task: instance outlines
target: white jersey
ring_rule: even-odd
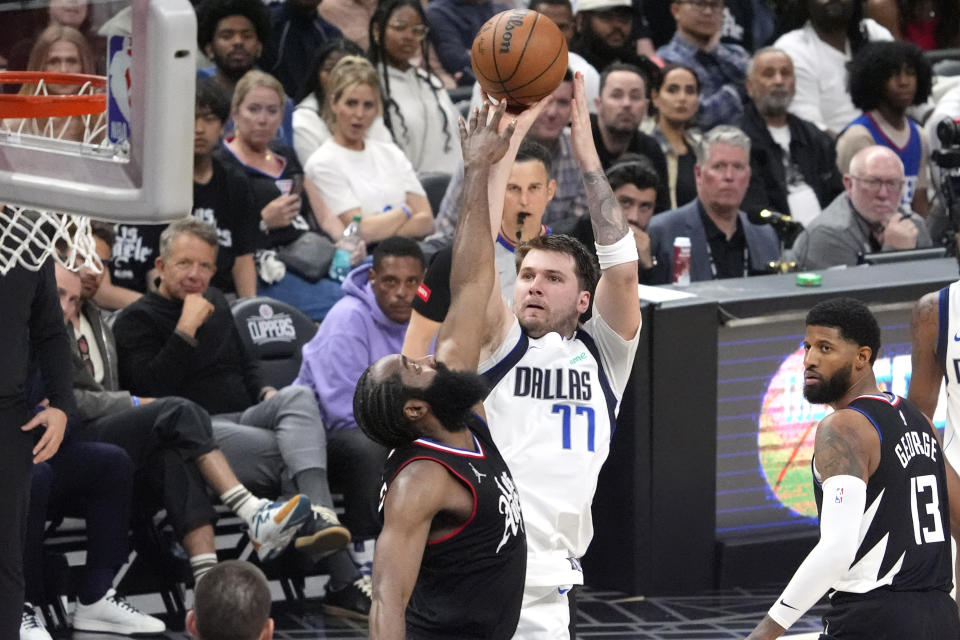
[[[607,457],[619,403],[631,371],[640,332],[630,341],[622,339],[597,313],[569,340],[554,332],[537,339],[525,335],[516,319],[503,343],[479,369],[492,385],[484,406],[494,440],[510,468],[520,494],[528,545],[527,586],[556,586],[583,583],[578,559],[584,554],[593,536],[591,506],[601,467]]]
[[[943,369],[947,401],[946,414],[946,425],[943,437],[943,450],[947,459],[955,469],[960,469],[960,402],[960,280],[939,291],[939,333],[936,351],[938,359]]]

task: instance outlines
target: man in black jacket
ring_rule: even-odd
[[[836,155],[832,139],[812,123],[799,118],[787,112],[795,92],[795,80],[792,60],[784,51],[770,47],[757,52],[749,64],[746,88],[752,101],[746,106],[740,125],[752,142],[751,160],[752,178],[741,208],[749,214],[756,214],[766,208],[792,216],[794,220],[805,224],[818,215],[843,189],[842,179],[836,164]]]

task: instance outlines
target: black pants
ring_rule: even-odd
[[[17,408],[0,410],[0,524],[0,606],[0,638],[18,638],[24,597],[23,558],[32,465],[32,449],[35,443],[34,434],[20,431],[20,427],[30,420],[31,414],[24,408]]]
[[[83,439],[115,444],[124,449],[133,461],[136,474],[136,494],[152,504],[159,503],[165,508],[171,524],[179,537],[199,526],[215,522],[216,514],[209,497],[206,484],[195,463],[196,458],[216,449],[209,414],[195,403],[179,397],[159,398],[151,403],[90,421],[85,426],[82,432]]]
[[[879,589],[863,596],[851,594],[836,594],[832,600],[830,609],[823,617],[825,628],[819,640],[874,640],[880,638],[939,640],[956,640],[960,635],[960,624],[956,604],[947,592],[939,591],[918,592],[914,591],[895,592]]]
[[[369,439],[359,428],[334,430],[327,433],[328,472],[332,484],[343,493],[345,502],[344,524],[351,532],[354,539],[361,540],[376,538],[382,526],[379,511],[379,501],[383,470],[388,452],[385,448]]]
[[[71,438],[64,442],[57,454],[49,461],[34,465],[32,476],[28,531],[24,560],[27,598],[33,602],[44,602],[59,594],[45,593],[43,539],[46,520],[65,516],[82,517],[86,520],[87,556],[77,595],[81,602],[89,604],[100,599],[112,585],[112,580],[128,556],[128,537],[133,479],[133,463],[121,447],[105,443],[83,442]]]

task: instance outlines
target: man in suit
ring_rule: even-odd
[[[739,128],[723,125],[714,128],[705,135],[698,153],[695,175],[698,197],[682,207],[654,216],[647,229],[657,264],[643,275],[643,281],[652,284],[673,283],[673,244],[677,237],[689,237],[691,244],[691,280],[696,281],[747,276],[768,273],[768,263],[779,258],[780,247],[777,235],[771,227],[754,225],[740,208],[750,181],[750,139]]]

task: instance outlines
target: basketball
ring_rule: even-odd
[[[480,29],[472,45],[471,61],[474,74],[484,91],[495,100],[506,99],[510,110],[518,111],[552,93],[561,82],[567,70],[568,52],[566,40],[557,26],[546,16],[534,11],[515,9],[501,12],[488,20]]]

